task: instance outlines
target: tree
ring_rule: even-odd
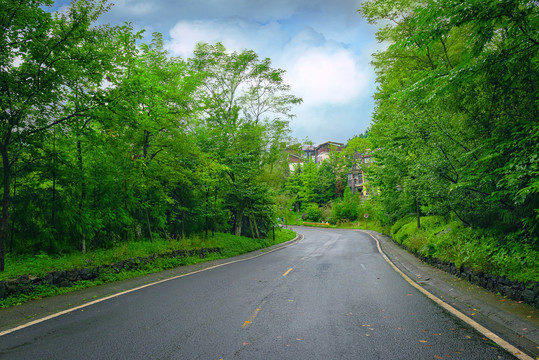
[[[112,28],[107,26],[96,27],[92,25],[107,8],[106,1],[74,1],[65,13],[50,13],[43,9],[53,2],[45,0],[24,1],[3,1],[0,12],[0,46],[1,52],[0,107],[1,111],[0,140],[0,151],[2,158],[2,181],[3,193],[0,235],[0,272],[4,269],[5,246],[8,232],[11,183],[15,166],[21,158],[20,152],[26,147],[47,140],[56,125],[64,124],[68,127],[94,108],[105,104],[107,90],[103,85],[108,74],[116,71],[120,65],[114,51],[118,48],[135,44],[121,44],[121,34],[130,31],[128,26]]]
[[[222,182],[226,206],[232,214],[234,234],[241,235],[245,213],[252,225],[253,217],[273,218],[267,215],[268,193],[264,189],[261,175],[265,164],[274,165],[276,158],[274,149],[282,147],[280,143],[288,124],[278,116],[290,117],[291,106],[302,101],[288,93],[290,88],[282,81],[283,70],[271,68],[269,59],[260,60],[254,51],[245,50],[228,54],[222,44],[211,45],[202,43],[195,48],[195,56],[191,61],[191,69],[206,76],[197,96],[202,106],[202,116],[195,130],[199,146],[225,167],[226,182]]]
[[[538,238],[537,213],[539,201],[536,154],[539,149],[537,140],[537,82],[539,73],[536,59],[539,46],[534,29],[538,26],[539,17],[536,3],[525,0],[505,0],[500,3],[478,0],[464,2],[451,0],[425,2],[373,0],[363,4],[361,12],[371,22],[391,20],[377,32],[378,40],[390,42],[388,49],[373,56],[380,86],[376,98],[377,105],[370,137],[376,150],[374,154],[383,202],[390,203],[393,194],[402,201],[392,203],[404,211],[411,201],[429,213],[456,216],[469,226],[494,227],[501,231],[524,231],[531,242]]]

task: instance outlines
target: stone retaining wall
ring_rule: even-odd
[[[92,268],[74,269],[66,271],[59,271],[49,272],[43,277],[38,277],[30,275],[22,276],[15,279],[9,279],[4,281],[0,281],[0,300],[13,295],[30,293],[37,287],[41,285],[47,285],[61,287],[69,287],[74,285],[77,281],[84,280],[96,280],[101,273],[112,272],[118,273],[124,270],[132,270],[141,269],[158,258],[172,258],[194,256],[198,256],[204,259],[208,254],[221,252],[221,248],[202,248],[204,249],[186,251],[180,250],[158,255],[152,255],[147,257],[131,258],[127,260]]]
[[[509,280],[504,277],[495,276],[463,266],[457,268],[455,264],[443,261],[437,258],[427,257],[416,252],[404,245],[393,241],[400,247],[412,253],[422,261],[458,277],[466,280],[473,284],[478,285],[494,293],[498,293],[516,301],[522,301],[539,309],[539,283],[534,282],[524,283]]]

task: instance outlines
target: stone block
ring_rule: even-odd
[[[533,304],[535,299],[534,293],[532,290],[528,289],[527,289],[522,292],[522,300],[527,303],[529,304]]]

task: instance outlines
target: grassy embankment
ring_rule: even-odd
[[[0,281],[27,275],[42,277],[48,272],[81,268],[91,268],[114,263],[132,258],[146,257],[155,254],[163,254],[178,250],[195,250],[205,248],[221,248],[221,253],[212,253],[202,259],[198,256],[194,256],[170,258],[166,257],[156,259],[135,270],[123,270],[118,273],[110,272],[101,272],[96,280],[80,280],[71,287],[59,287],[47,285],[41,285],[33,292],[29,294],[21,294],[0,300],[0,308],[16,305],[28,300],[74,291],[80,289],[170,269],[176,267],[235,256],[285,242],[294,238],[296,234],[292,230],[278,229],[275,233],[275,242],[271,233],[267,239],[260,240],[220,233],[206,240],[201,237],[194,237],[180,241],[174,240],[156,240],[152,243],[147,241],[123,243],[111,249],[105,250],[96,250],[86,254],[76,253],[58,256],[38,255],[6,256],[6,271],[0,273]]]
[[[510,280],[525,283],[530,281],[539,282],[539,250],[517,238],[511,241],[509,237],[502,238],[493,231],[464,227],[461,221],[449,221],[437,216],[420,217],[420,229],[417,228],[417,220],[414,216],[397,221],[392,227],[390,234],[394,240],[406,246],[413,251],[427,257],[438,258],[444,261],[454,263],[457,267],[466,266],[492,275],[503,276]]]

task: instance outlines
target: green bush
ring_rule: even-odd
[[[358,194],[352,194],[350,189],[346,188],[342,199],[336,199],[333,204],[331,215],[332,220],[335,222],[356,221],[358,218],[358,214],[359,204],[361,200]]]
[[[410,223],[415,218],[411,217],[404,217],[395,222],[391,228],[391,235],[394,236],[395,236],[404,225]]]
[[[530,281],[539,282],[539,251],[528,244],[519,240],[516,235],[512,234],[502,237],[491,231],[466,227],[459,221],[448,222],[441,217],[433,216],[427,216],[420,219],[421,227],[417,229],[417,220],[413,217],[402,218],[394,224],[391,231],[394,240],[407,246],[413,251],[423,255],[438,258],[444,261],[454,263],[457,267],[466,266],[494,275],[503,276],[515,281],[525,282]]]
[[[309,203],[305,208],[305,220],[317,222],[321,221],[322,213],[317,203]]]

